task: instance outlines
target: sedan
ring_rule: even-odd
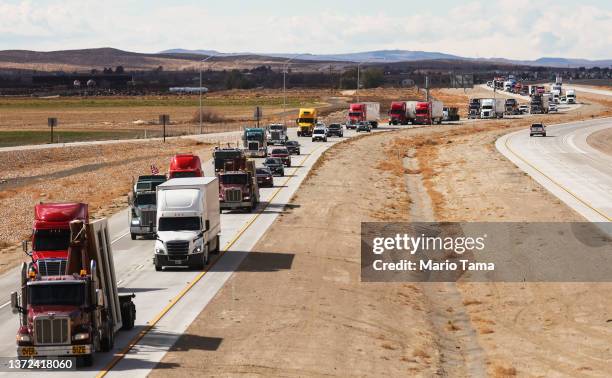
[[[330,124],[327,131],[327,136],[329,137],[334,136],[343,137],[343,129],[341,124],[333,123],[335,124]]]
[[[362,131],[367,132],[371,132],[371,127],[369,123],[365,122],[361,122],[357,125],[356,132],[358,132]]]
[[[274,186],[274,182],[272,173],[270,169],[265,167],[263,168],[257,168],[256,171],[256,176],[257,182],[259,187],[272,187]]]
[[[286,147],[291,155],[292,154],[300,155],[300,145],[298,141],[287,141],[286,143]]]
[[[278,176],[284,176],[284,165],[281,159],[279,158],[269,157],[264,161],[263,165],[270,170],[273,175]]]
[[[279,147],[281,148],[273,148],[270,153],[270,157],[280,158],[287,167],[291,167],[291,157],[289,152],[287,148],[283,147]]]

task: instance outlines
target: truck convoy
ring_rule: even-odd
[[[203,173],[201,165],[201,161],[197,155],[189,154],[176,154],[171,160],[169,170],[168,178],[171,179],[175,178],[194,177],[202,177]]]
[[[288,140],[287,127],[282,124],[272,124],[268,126],[268,144],[274,145],[279,144],[284,145]]]
[[[481,102],[481,111],[480,118],[486,119],[491,118],[503,118],[504,113],[505,109],[505,100],[502,98],[487,98],[485,99],[481,99],[480,104]]]
[[[297,136],[308,137],[312,136],[313,130],[318,121],[317,116],[317,110],[313,108],[300,108],[298,118],[296,119],[296,123],[298,127]]]
[[[541,114],[548,113],[549,107],[549,97],[543,94],[536,94],[531,97],[530,108],[530,114]]]
[[[443,102],[433,100],[428,102],[417,102],[415,106],[415,119],[414,123],[421,124],[432,124],[436,122],[441,125],[443,117]]]
[[[460,117],[459,113],[459,109],[456,107],[444,107],[443,110],[443,120],[448,122],[449,121],[459,121]]]
[[[34,219],[31,239],[32,245],[32,251],[28,251],[27,240],[23,244],[24,253],[31,255],[33,268],[37,274],[42,276],[59,275],[64,272],[68,255],[68,250],[70,243],[70,230],[69,225],[72,220],[80,220],[84,223],[88,223],[89,219],[88,210],[88,205],[83,203],[41,203],[34,206]]]
[[[209,260],[209,254],[220,251],[220,210],[218,177],[202,177],[200,178],[182,178],[169,180],[157,186],[157,238],[154,248],[154,265],[156,271],[161,271],[165,266],[178,267],[188,267],[202,270]]]
[[[118,295],[111,244],[106,218],[88,224],[79,218],[69,223],[69,244],[66,263],[63,271],[58,275],[46,276],[22,264],[20,293],[16,292],[11,293],[11,306],[14,313],[20,314],[20,326],[17,333],[17,354],[19,358],[76,357],[79,364],[92,365],[94,353],[100,351],[107,352],[113,348],[116,331],[133,328],[137,311],[132,300],[134,294]]]
[[[219,198],[221,210],[227,210],[242,209],[251,212],[256,208],[260,200],[259,187],[257,181],[256,169],[254,161],[250,160],[246,162],[245,169],[238,171],[224,171],[217,174],[219,181]]]
[[[149,236],[155,234],[156,211],[156,187],[167,180],[164,175],[145,175],[139,177],[132,190],[128,198],[129,205],[130,209],[128,217],[131,239],[135,240],[137,236]]]
[[[390,109],[388,113],[389,117],[389,123],[395,125],[406,125],[410,123],[414,123],[416,116],[415,112],[416,106],[417,101],[393,101],[390,106]]]
[[[364,102],[362,103],[354,103],[349,105],[349,111],[348,116],[347,125],[356,125],[360,122],[367,122],[374,128],[378,128],[378,123],[380,119],[380,104],[376,102]]]
[[[245,128],[242,136],[243,144],[246,156],[251,157],[267,157],[267,145],[268,143],[266,130],[263,128]]]

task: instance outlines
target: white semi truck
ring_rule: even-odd
[[[575,104],[576,102],[576,93],[574,89],[568,89],[566,92],[566,100],[568,104]]]
[[[489,118],[503,118],[505,110],[505,99],[501,98],[488,98],[484,99],[481,99],[481,105],[480,109],[481,112],[480,117],[484,119]]]
[[[159,271],[166,267],[186,267],[198,269],[203,269],[208,262],[210,253],[220,252],[220,216],[219,183],[216,177],[173,178],[157,187],[157,229],[154,253],[154,261],[155,269]]]

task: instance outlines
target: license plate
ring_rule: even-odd
[[[26,356],[34,356],[37,354],[36,351],[35,347],[25,347],[21,348],[21,355]]]
[[[82,345],[76,345],[72,347],[72,353],[75,354],[86,354],[86,347]]]

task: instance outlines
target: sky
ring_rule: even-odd
[[[536,59],[543,56],[550,57],[612,59],[612,1],[608,0],[529,0],[419,1],[385,0],[370,1],[326,0],[293,1],[289,0],[224,1],[156,0],[44,0],[28,1],[0,0],[0,50],[19,49],[44,51],[102,47],[110,47],[139,52],[156,52],[173,48],[217,50],[223,52],[288,53],[342,53],[389,49],[436,51],[468,57],[500,57],[512,59]]]

